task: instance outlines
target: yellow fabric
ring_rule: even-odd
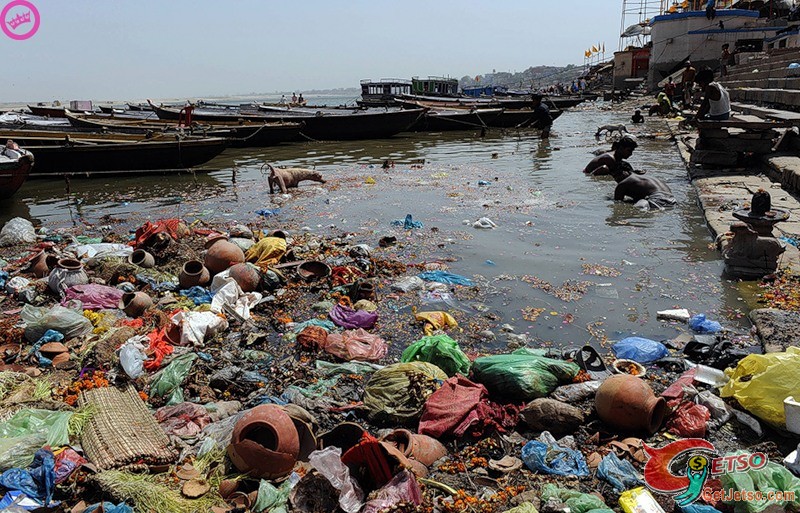
[[[424,332],[427,336],[432,335],[435,330],[442,330],[448,328],[453,328],[458,327],[456,320],[448,313],[440,311],[435,311],[431,312],[420,312],[416,313],[415,318],[418,321],[425,321]]]
[[[247,261],[255,263],[259,267],[268,267],[277,263],[283,256],[286,252],[287,246],[285,239],[278,237],[265,237],[259,241],[248,250],[245,256]]]

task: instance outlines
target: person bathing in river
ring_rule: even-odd
[[[638,145],[634,137],[626,134],[612,145],[612,152],[605,153],[595,158],[584,168],[583,172],[588,175],[600,176],[605,175],[612,175],[616,172],[631,174],[633,168],[624,160],[631,157],[635,149]]]
[[[532,94],[532,108],[534,116],[534,120],[531,125],[541,129],[541,139],[548,139],[553,122],[553,119],[547,106],[542,103],[542,95],[538,94]]]
[[[645,119],[641,112],[641,111],[642,110],[636,109],[634,114],[633,114],[631,118],[633,123],[636,124],[644,123]]]
[[[630,197],[637,207],[643,208],[647,210],[652,209],[662,209],[668,206],[674,206],[676,202],[671,190],[662,180],[651,176],[643,176],[629,173],[624,170],[616,170],[611,175],[617,183],[614,194],[614,201],[624,201],[626,197]]]

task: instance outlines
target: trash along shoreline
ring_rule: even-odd
[[[795,459],[800,426],[799,350],[789,345],[761,355],[751,337],[713,314],[676,308],[658,311],[658,318],[674,327],[677,335],[665,340],[606,334],[599,325],[588,327],[593,344],[540,348],[483,304],[491,285],[481,277],[460,275],[442,246],[423,256],[412,251],[425,222],[408,214],[387,231],[320,233],[280,224],[268,208],[258,223],[211,223],[171,218],[146,221],[134,227],[50,230],[15,217],[1,229],[0,322],[0,511],[140,512],[249,511],[484,513],[718,511],[799,511],[800,499],[744,502],[714,500],[712,492],[681,507],[675,503],[694,473],[728,464],[745,451],[751,463],[765,459],[763,467],[705,474],[703,485],[711,491],[800,492],[800,462]],[[795,277],[780,273],[761,284],[766,305],[794,312]],[[584,294],[579,285],[556,287],[532,275],[521,280],[563,302]],[[606,276],[615,269],[587,263],[586,273]],[[531,307],[522,313],[529,323],[548,311]],[[473,220],[475,230],[492,230],[493,219]]]

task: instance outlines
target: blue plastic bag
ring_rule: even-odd
[[[426,281],[432,281],[447,284],[461,285],[468,286],[472,286],[473,284],[472,280],[461,275],[439,270],[427,271],[419,274],[418,277]]]
[[[423,228],[423,223],[419,221],[414,221],[411,213],[406,216],[404,220],[394,220],[391,224],[395,226],[401,226],[407,230],[415,229],[419,229]]]
[[[717,333],[721,331],[722,327],[720,323],[716,321],[707,320],[705,314],[697,314],[689,320],[689,327],[697,333]]]
[[[662,344],[656,341],[640,337],[628,337],[612,345],[612,349],[618,359],[627,359],[642,363],[649,363],[661,359],[669,354],[668,349]]]
[[[605,456],[599,465],[597,471],[598,476],[610,483],[615,490],[620,493],[626,490],[633,488],[642,484],[641,480],[638,476],[636,470],[630,462],[626,460],[621,460],[612,452]]]
[[[34,461],[28,469],[13,468],[6,471],[0,476],[0,486],[12,491],[20,491],[30,498],[35,499],[45,505],[50,505],[55,487],[55,459],[53,453],[46,449],[39,449],[34,456]]]
[[[580,477],[589,475],[588,467],[584,458],[580,452],[554,444],[549,444],[536,440],[531,440],[523,447],[521,455],[523,461],[528,468],[537,472],[565,476],[576,476]]]

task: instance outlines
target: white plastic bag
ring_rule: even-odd
[[[36,243],[36,237],[35,230],[31,222],[26,219],[17,217],[12,219],[5,224],[0,232],[0,246],[10,246],[19,244]]]
[[[144,351],[146,342],[149,346],[149,340],[147,336],[136,336],[127,340],[125,344],[120,349],[119,357],[121,366],[127,375],[132,379],[136,379],[144,373],[143,364],[147,357]]]
[[[357,513],[363,505],[364,494],[356,482],[350,476],[349,469],[341,460],[341,448],[331,446],[324,449],[312,452],[309,456],[309,461],[312,466],[330,482],[332,486],[340,491],[339,504],[341,509],[348,513]]]

